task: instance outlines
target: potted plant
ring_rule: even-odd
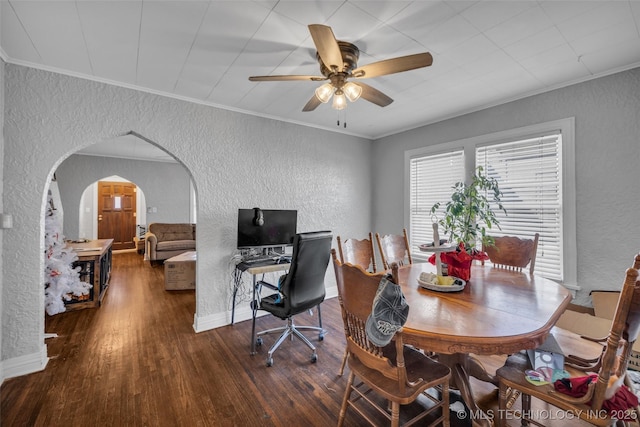
[[[449,270],[448,274],[465,280],[469,279],[471,263],[474,259],[483,260],[488,258],[484,252],[477,250],[476,246],[479,241],[486,245],[493,245],[493,239],[486,231],[494,226],[499,228],[499,221],[494,212],[494,206],[506,213],[506,211],[501,202],[502,193],[496,180],[483,174],[483,168],[478,166],[470,184],[458,181],[453,187],[453,192],[450,199],[444,207],[444,217],[437,221],[445,235],[449,237],[449,242],[459,244],[456,252],[446,252],[441,254],[442,261],[448,264]],[[432,206],[431,213],[435,217],[442,203],[438,202]]]

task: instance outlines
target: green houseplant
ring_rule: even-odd
[[[499,228],[499,221],[495,214],[494,207],[507,213],[501,202],[502,193],[496,180],[483,174],[483,168],[479,165],[470,183],[458,182],[453,186],[453,192],[450,199],[444,207],[444,216],[437,222],[451,243],[456,243],[460,246],[456,252],[441,254],[442,261],[449,263],[449,274],[468,281],[471,263],[475,259],[487,259],[486,254],[476,249],[477,242],[481,242],[486,245],[493,245],[493,239],[486,231],[494,226]],[[432,216],[436,217],[442,203],[438,202],[432,206],[431,211]],[[452,275],[452,266],[456,269]]]
[[[499,227],[499,221],[495,214],[492,204],[497,205],[497,209],[507,213],[501,202],[502,193],[496,180],[483,174],[483,168],[479,166],[470,184],[458,181],[453,187],[453,192],[450,199],[444,207],[444,217],[438,221],[445,235],[449,236],[449,242],[463,242],[467,251],[475,249],[477,242],[480,241],[485,244],[493,244],[493,239],[485,231],[495,226]],[[435,216],[442,203],[438,202],[432,206],[431,213]]]

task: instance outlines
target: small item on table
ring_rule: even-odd
[[[452,286],[456,280],[452,277],[448,276],[442,276],[427,272],[422,272],[420,275],[420,281],[426,283],[434,285],[445,286]]]
[[[434,221],[432,225],[433,229],[433,241],[434,247],[438,247],[440,245],[440,241],[438,227],[438,223]],[[441,259],[440,258],[440,254],[439,252],[435,252],[436,269],[438,277],[439,276],[443,276]]]
[[[562,369],[553,369],[547,366],[543,366],[534,370],[526,370],[525,375],[527,380],[534,385],[543,385],[553,383],[558,380],[568,378],[571,376],[566,370]]]

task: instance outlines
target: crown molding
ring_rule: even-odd
[[[82,79],[125,88],[156,95],[220,109],[273,120],[316,129],[362,138],[370,141],[374,139],[373,137],[346,131],[342,128],[338,130],[332,127],[328,127],[316,125],[267,114],[258,113],[251,111],[205,101],[171,93],[156,90],[132,84],[125,83],[109,79],[89,75],[31,62],[27,61],[22,61],[7,57],[4,61],[7,63],[59,74]]]

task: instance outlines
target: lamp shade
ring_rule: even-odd
[[[335,91],[335,92],[333,100],[332,107],[337,110],[341,110],[345,108],[346,108],[346,98],[344,92],[339,89]]]
[[[327,103],[331,98],[332,95],[334,91],[334,86],[330,83],[326,83],[315,89],[315,94],[319,101],[323,103]]]
[[[342,88],[344,93],[349,100],[349,101],[354,102],[359,99],[362,93],[362,87],[356,84],[351,82],[347,82]]]

